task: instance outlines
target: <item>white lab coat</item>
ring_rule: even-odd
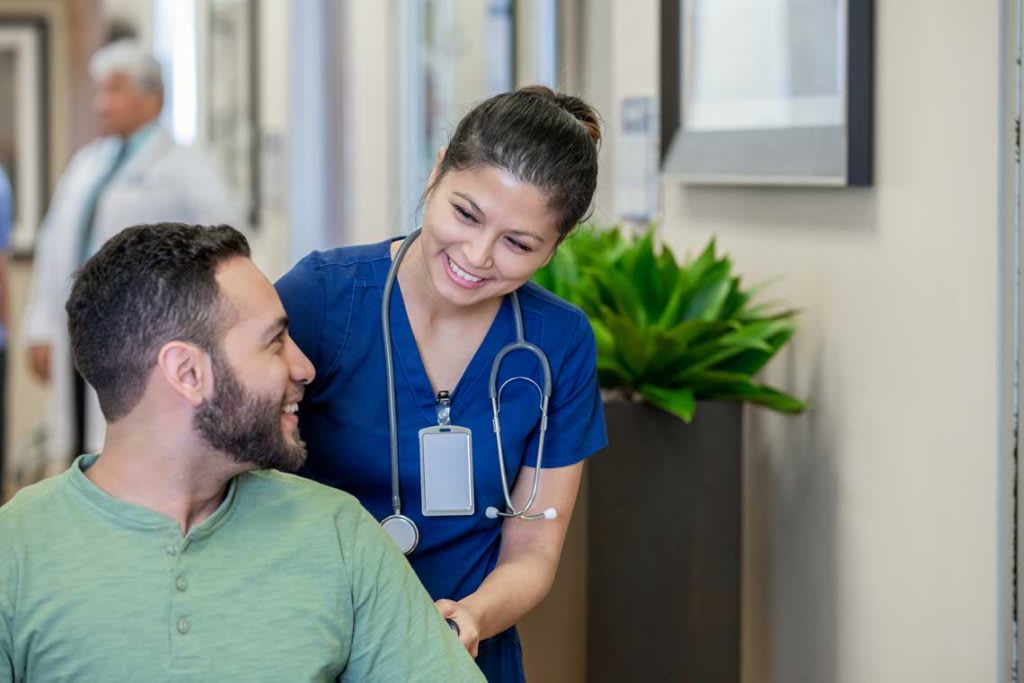
[[[119,147],[117,139],[105,138],[88,143],[73,156],[59,183],[40,230],[35,255],[32,284],[25,312],[24,333],[26,344],[51,344],[51,389],[47,423],[47,458],[51,464],[66,463],[73,455],[74,409],[72,371],[65,306],[78,260],[84,206],[95,184],[111,165]],[[214,167],[194,151],[176,144],[164,130],[158,128],[147,138],[110,181],[98,200],[94,222],[94,244],[99,245],[126,227],[138,224],[170,221],[198,224],[228,224],[244,230],[241,206],[232,199]],[[105,425],[95,393],[87,387],[85,443],[90,453],[101,449],[105,433]]]

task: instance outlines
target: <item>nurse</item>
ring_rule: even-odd
[[[607,444],[596,374],[595,341],[582,311],[528,281],[588,212],[596,185],[600,125],[595,111],[580,99],[535,86],[489,98],[467,114],[438,158],[425,192],[422,231],[402,260],[390,302],[402,512],[419,528],[419,542],[408,558],[442,614],[458,623],[461,639],[490,681],[524,681],[520,643],[514,625],[540,603],[551,587],[578,491],[584,460]],[[380,312],[386,277],[402,240],[398,238],[381,243],[310,253],[277,283],[294,340],[316,366],[316,377],[299,409],[301,431],[309,449],[304,475],[354,494],[379,521],[393,514],[386,374]],[[551,365],[552,387],[539,490],[531,513],[555,507],[555,519],[488,518],[485,508],[505,509],[488,388],[492,362],[500,349],[517,338],[510,293],[518,292],[526,340],[542,348]],[[452,424],[471,430],[473,515],[423,516],[419,430],[436,426],[445,406]],[[520,509],[529,497],[536,466],[540,426],[539,391],[528,381],[511,381],[501,396],[501,437],[513,504]],[[517,376],[544,382],[539,361],[529,353],[513,352],[502,363],[497,385]]]

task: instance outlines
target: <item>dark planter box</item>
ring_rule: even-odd
[[[610,444],[608,450],[589,460],[588,579],[588,617],[587,680],[592,683],[633,681],[715,683],[736,683],[739,679],[741,511],[741,404],[728,402],[702,402],[691,425],[646,404],[612,401],[605,404]]]

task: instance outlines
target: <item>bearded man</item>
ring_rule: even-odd
[[[351,495],[284,473],[300,466],[306,457],[295,413],[315,370],[289,336],[286,315],[273,286],[251,261],[247,240],[234,228],[160,224],[128,228],[109,240],[78,274],[66,305],[71,348],[77,369],[96,391],[107,426],[103,451],[79,456],[67,472],[25,489],[0,510],[0,682],[47,680],[108,681],[483,681],[482,676],[393,543]]]

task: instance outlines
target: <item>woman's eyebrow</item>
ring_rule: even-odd
[[[545,239],[541,236],[534,232],[522,229],[514,229],[509,231],[514,235],[521,237],[527,237],[532,239],[542,245],[545,243]]]
[[[458,191],[454,191],[453,194],[463,199],[469,203],[474,211],[482,215],[486,215],[484,211],[467,195],[463,193]]]

